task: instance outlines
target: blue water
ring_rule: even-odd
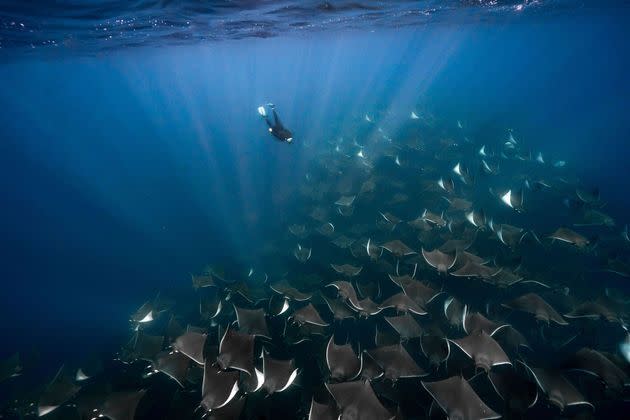
[[[116,4],[111,4],[99,19],[98,9],[66,26],[73,42],[63,42],[64,26],[16,7],[16,2],[1,2],[2,27],[0,77],[0,223],[1,335],[16,349],[45,348],[45,357],[62,360],[75,353],[116,348],[127,332],[129,314],[160,290],[175,296],[190,294],[190,274],[208,263],[256,265],[266,242],[292,222],[292,203],[310,155],[341,135],[348,137],[364,114],[374,110],[407,116],[410,109],[421,105],[447,121],[463,121],[467,135],[476,142],[498,142],[510,127],[533,149],[565,161],[584,183],[599,186],[608,203],[607,209],[623,225],[629,221],[628,142],[630,138],[629,11],[628,5],[556,2],[557,6],[518,15],[516,2],[502,2],[496,11],[468,9],[456,14],[438,13],[439,19],[396,24],[396,18],[375,21],[350,19],[351,24],[320,24],[328,17],[312,14],[313,30],[294,24],[310,17],[308,9],[299,15],[275,13],[276,24],[263,34],[242,23],[238,30],[217,32],[213,26],[181,30],[191,36],[168,37],[166,32],[143,27],[144,45],[127,32],[122,42],[109,46],[107,39],[91,36],[101,22],[116,20]],[[276,104],[282,118],[295,134],[295,145],[272,142],[255,109],[270,100]],[[16,15],[39,30],[18,35],[10,30]],[[139,8],[138,16],[161,14],[149,4]],[[191,7],[180,21],[194,20],[197,12]],[[242,6],[239,12],[256,17],[257,10]],[[343,10],[329,19],[360,13]],[[45,39],[57,39],[58,48],[41,42]]]

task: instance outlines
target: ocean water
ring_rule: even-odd
[[[525,151],[542,152],[547,162],[563,160],[574,184],[600,188],[605,212],[616,220],[614,229],[587,232],[588,237],[618,236],[630,219],[629,177],[630,133],[630,8],[625,1],[539,1],[301,2],[43,2],[0,1],[0,262],[1,358],[20,351],[45,384],[62,363],[71,363],[93,354],[114,355],[131,334],[129,316],[158,293],[181,302],[198,302],[189,277],[210,264],[236,276],[253,269],[276,274],[309,272],[292,260],[294,242],[286,240],[288,225],[305,222],[307,212],[300,186],[330,159],[335,144],[377,145],[384,135],[375,128],[381,126],[391,140],[404,142],[417,133],[408,119],[412,110],[436,118],[440,136],[420,135],[429,149],[446,136],[477,150],[483,143],[498,151],[511,128]],[[565,223],[564,196],[557,196],[523,215],[493,212],[502,222],[535,227],[542,237]],[[292,145],[275,141],[258,115],[256,107],[273,101],[284,124],[294,133]],[[587,271],[586,280],[629,291],[625,277]],[[439,162],[431,157],[408,165],[450,171],[451,161]],[[324,256],[315,272],[334,281],[324,265],[341,262],[332,251]],[[427,204],[413,201],[404,205],[405,221],[419,215]],[[531,265],[541,267],[553,262],[540,252]],[[611,255],[628,258],[628,245],[616,247]],[[491,214],[491,196],[474,203]],[[374,213],[385,211],[382,200],[372,202]],[[580,283],[580,296],[589,295],[588,284]],[[502,176],[508,177],[510,163],[502,163]],[[366,124],[365,115],[373,117],[375,125]]]

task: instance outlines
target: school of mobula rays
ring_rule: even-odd
[[[321,148],[302,143],[313,155],[303,180],[296,188],[300,196],[284,233],[268,240],[259,267],[233,267],[225,273],[214,264],[191,276],[198,302],[174,302],[159,295],[141,305],[131,317],[132,337],[111,360],[62,367],[48,385],[3,404],[4,418],[39,416],[68,419],[199,418],[211,419],[260,418],[354,419],[433,418],[470,419],[513,418],[592,418],[629,413],[630,336],[626,327],[630,298],[617,285],[630,275],[630,243],[626,229],[618,231],[597,189],[586,187],[570,173],[567,163],[530,152],[510,129],[503,140],[484,143],[467,140],[464,124],[441,122],[427,112],[412,111],[400,131],[388,135],[387,119],[374,112],[358,119],[355,139],[336,138]],[[18,380],[23,367],[17,354],[0,364],[0,380],[5,385]]]

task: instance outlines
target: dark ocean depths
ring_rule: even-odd
[[[391,10],[382,3],[310,2],[272,12],[274,3],[216,2],[217,10],[185,1],[181,7],[170,2],[91,2],[81,7],[78,2],[30,3],[0,1],[0,306],[2,357],[17,350],[38,360],[56,363],[94,352],[114,352],[129,333],[129,315],[158,292],[180,299],[192,298],[189,275],[210,263],[230,269],[260,265],[261,248],[275,235],[284,235],[297,199],[297,186],[313,153],[341,135],[349,135],[366,113],[378,111],[407,116],[410,109],[425,109],[454,126],[460,119],[469,139],[478,144],[499,144],[511,127],[528,146],[566,164],[586,184],[599,187],[619,232],[630,219],[630,144],[630,9],[626,2],[538,1],[392,2]],[[294,132],[294,145],[273,141],[256,111],[259,104],[274,102],[283,121]]]

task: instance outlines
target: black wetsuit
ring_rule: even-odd
[[[282,125],[275,110],[276,109],[272,109],[274,120],[273,125],[270,121],[268,117],[265,117],[265,121],[269,127],[270,132],[277,140],[290,143],[293,139],[292,133]]]

